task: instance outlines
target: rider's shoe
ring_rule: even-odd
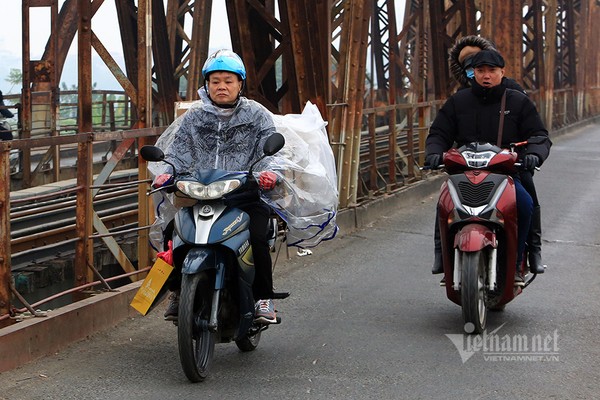
[[[164,314],[164,319],[168,321],[177,321],[178,317],[179,296],[179,292],[172,292],[170,296],[169,297],[169,303],[166,310]]]
[[[273,302],[270,298],[265,300],[260,300],[256,302],[255,307],[255,315],[254,322],[258,323],[267,324],[272,324],[277,323],[277,320]]]

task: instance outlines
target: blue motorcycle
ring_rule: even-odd
[[[276,153],[283,148],[285,141],[283,135],[276,133],[268,138],[264,145],[262,157],[253,164],[248,172],[234,172],[216,169],[207,169],[177,175],[173,165],[165,160],[163,151],[155,146],[145,146],[140,149],[140,155],[147,161],[168,163],[173,167],[173,184],[154,190],[165,190],[173,193],[176,206],[180,207],[175,215],[173,238],[173,259],[175,269],[181,270],[181,286],[177,324],[180,361],[187,378],[193,382],[203,381],[207,376],[213,356],[215,343],[226,343],[234,341],[239,349],[245,352],[254,350],[259,343],[261,334],[268,326],[254,322],[254,301],[252,289],[254,270],[249,228],[250,216],[238,208],[232,207],[225,202],[226,195],[241,192],[256,185],[252,171],[257,162]],[[287,297],[287,293],[280,293],[277,297],[282,298]],[[272,230],[272,239],[276,236],[278,230]]]

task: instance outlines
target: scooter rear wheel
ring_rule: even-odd
[[[485,293],[486,274],[484,254],[480,251],[477,252],[463,253],[462,258],[461,273],[461,298],[463,318],[465,323],[465,330],[469,333],[477,334],[482,332],[485,328],[487,316],[487,309],[485,301],[486,291]],[[470,328],[474,328],[472,332],[468,332]]]
[[[215,333],[210,331],[208,327],[208,322],[211,306],[211,297],[198,295],[197,290],[200,279],[200,274],[183,275],[179,302],[178,323],[178,345],[181,364],[185,374],[192,383],[202,381],[207,377],[209,367],[212,361],[215,343]]]

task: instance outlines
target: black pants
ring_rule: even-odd
[[[255,300],[272,298],[273,294],[272,263],[268,241],[268,232],[270,213],[270,209],[266,204],[255,202],[248,205],[237,206],[250,216],[250,225],[249,229],[255,269],[255,278],[253,284],[253,295]],[[175,268],[168,282],[169,290],[174,291],[179,290],[181,285],[181,271]],[[168,225],[164,232],[164,250],[168,249],[168,241],[172,238],[174,226],[173,220]]]
[[[253,254],[255,270],[255,277],[253,285],[253,295],[256,300],[263,299],[271,299],[273,295],[272,263],[268,241],[268,229],[269,225],[270,209],[266,204],[260,203],[252,204],[254,205],[239,207],[250,216],[250,238]]]
[[[528,170],[522,170],[519,172],[521,183],[527,192],[529,193],[533,200],[534,207],[538,207],[539,203],[534,183],[533,178],[533,173]]]

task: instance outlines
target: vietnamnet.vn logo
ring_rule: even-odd
[[[559,349],[558,342],[559,336],[557,330],[550,333],[530,335],[508,334],[502,335],[497,332],[506,324],[502,325],[490,332],[484,331],[480,334],[476,335],[468,334],[446,334],[458,350],[463,363],[467,362],[472,356],[478,353],[482,354],[485,361],[499,362],[504,361],[525,361],[544,362],[559,361]],[[465,325],[465,332],[473,332],[472,326]]]

